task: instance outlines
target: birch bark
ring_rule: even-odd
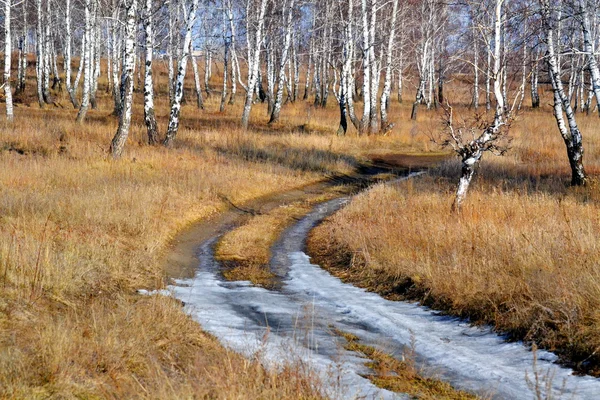
[[[166,136],[163,142],[164,146],[168,147],[172,146],[179,128],[179,120],[181,109],[181,102],[183,95],[183,88],[186,72],[187,62],[190,55],[190,50],[192,35],[192,30],[195,23],[198,6],[198,0],[192,0],[186,20],[186,31],[183,44],[183,50],[181,58],[178,63],[178,69],[176,82],[174,99],[170,114],[168,127]]]
[[[578,0],[578,4],[580,13],[580,19],[585,50],[587,58],[587,66],[591,76],[592,87],[598,106],[600,103],[600,73],[594,51],[594,44],[592,40],[590,25],[586,4],[586,0]],[[599,117],[600,115],[600,105],[598,108]],[[583,86],[583,81],[581,83]]]
[[[144,83],[144,119],[147,130],[148,142],[151,145],[156,145],[159,141],[157,124],[155,116],[154,101],[154,88],[152,68],[153,62],[154,37],[153,26],[153,0],[145,0],[145,17],[144,21],[145,39],[145,60]]]
[[[242,125],[245,130],[247,130],[252,106],[254,87],[255,88],[257,82],[260,57],[260,50],[263,39],[263,32],[264,22],[267,4],[267,0],[260,0],[260,4],[258,14],[257,26],[254,35],[254,43],[250,44],[250,38],[248,38],[248,79],[245,103],[242,118]],[[248,26],[247,33],[247,37],[250,32],[250,17],[248,14],[247,21]],[[250,5],[250,1],[248,0],[248,6]]]
[[[4,65],[3,82],[5,95],[6,115],[7,121],[12,122],[14,119],[11,79],[12,51],[11,24],[11,14],[12,4],[11,0],[4,0],[4,30],[5,38],[4,61]]]
[[[568,98],[564,90],[560,74],[557,55],[555,49],[555,39],[554,26],[555,24],[549,2],[549,0],[540,0],[542,11],[542,18],[545,31],[545,38],[547,50],[546,60],[553,89],[554,95],[554,113],[560,133],[565,143],[572,174],[571,185],[576,186],[582,186],[587,184],[587,176],[583,164],[583,155],[584,151],[583,147],[582,136],[577,124],[574,113]],[[567,130],[564,122],[563,111],[566,115],[569,129]]]
[[[381,131],[386,131],[390,129],[390,126],[388,120],[388,112],[389,98],[391,93],[392,73],[392,63],[393,49],[396,31],[396,24],[398,9],[398,0],[393,0],[392,13],[392,18],[388,40],[385,71],[384,86],[380,102],[381,126]]]
[[[85,30],[84,37],[85,45],[83,48],[84,52],[82,56],[84,60],[84,77],[82,99],[76,121],[79,123],[84,123],[89,106],[90,98],[91,74],[92,70],[91,63],[91,53],[92,45],[89,43],[93,43],[91,35],[92,25],[91,17],[92,9],[92,0],[85,0]]]
[[[484,129],[481,135],[467,144],[460,146],[459,154],[462,159],[461,175],[459,181],[454,202],[452,207],[456,212],[460,209],[469,189],[473,177],[475,173],[475,169],[482,157],[484,152],[490,149],[493,145],[502,126],[505,125],[506,110],[502,90],[503,72],[502,67],[501,52],[504,18],[503,7],[506,0],[496,0],[494,11],[494,38],[493,49],[489,49],[490,55],[493,51],[493,56],[494,62],[490,77],[493,81],[494,91],[494,95],[496,102],[496,107],[494,121]]]
[[[289,53],[291,42],[293,23],[292,25],[292,20],[294,8],[294,0],[289,0],[289,3],[284,0],[284,6],[283,8],[285,16],[287,10],[287,16],[285,20],[285,32],[284,45],[282,51],[278,74],[278,86],[274,104],[269,123],[274,123],[279,120],[282,104],[285,79],[285,72],[286,66],[289,61]]]
[[[130,0],[125,4],[126,9],[125,47],[124,56],[124,62],[121,80],[121,85],[124,90],[121,113],[119,117],[119,123],[117,131],[111,143],[109,151],[114,160],[121,157],[129,132],[131,122],[133,101],[134,81],[135,57],[136,46],[135,42],[136,36],[136,26],[137,0]]]

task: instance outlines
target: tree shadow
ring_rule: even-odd
[[[568,166],[556,165],[549,167],[545,165],[527,164],[505,164],[490,162],[484,162],[477,170],[473,183],[474,187],[479,187],[486,191],[499,190],[503,192],[524,195],[537,193],[544,194],[561,199],[567,196],[574,196],[578,201],[600,203],[600,199],[593,187],[570,187],[571,176]],[[459,179],[461,166],[460,162],[456,157],[445,161],[430,170],[430,174],[438,181],[446,181],[453,189]]]

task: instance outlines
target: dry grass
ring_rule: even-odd
[[[163,297],[144,297],[134,294],[137,288],[163,288],[166,280],[162,262],[171,238],[185,226],[225,209],[230,201],[238,205],[266,194],[285,191],[332,175],[350,173],[367,152],[386,147],[391,152],[406,151],[415,135],[399,130],[390,137],[336,137],[337,111],[333,104],[327,109],[315,109],[303,103],[285,106],[281,124],[267,128],[264,107],[254,106],[250,132],[240,131],[241,101],[223,113],[218,113],[218,95],[208,99],[203,113],[193,107],[191,81],[186,84],[188,100],[182,111],[182,124],[174,150],[147,147],[142,118],[141,93],[136,94],[133,124],[123,159],[114,163],[106,159],[106,149],[116,129],[111,100],[104,93],[102,77],[97,110],[91,110],[84,126],[73,123],[77,111],[71,109],[65,94],[55,93],[57,107],[38,110],[36,98],[29,91],[16,106],[15,125],[0,125],[0,313],[0,397],[22,398],[73,397],[96,398],[318,398],[318,382],[300,366],[292,365],[282,371],[266,371],[257,360],[247,360],[222,348],[182,311],[180,304]],[[156,100],[159,123],[164,130],[168,114],[163,82],[157,83],[161,96]]]
[[[347,189],[335,186],[327,186],[314,193],[308,192],[300,193],[295,200],[281,205],[267,212],[254,216],[240,226],[227,232],[219,241],[215,250],[215,256],[223,265],[223,275],[226,279],[234,281],[246,280],[263,287],[272,287],[277,284],[276,277],[269,268],[272,247],[283,232],[287,228],[311,211],[314,205],[342,195]]]
[[[575,189],[566,187],[570,176],[564,148],[549,110],[526,113],[513,129],[514,140],[509,155],[501,158],[487,156],[462,213],[458,215],[450,213],[458,170],[455,162],[446,163],[427,176],[395,186],[381,185],[357,197],[352,203],[313,232],[310,245],[313,254],[340,276],[393,298],[412,298],[479,323],[491,323],[500,331],[510,333],[513,338],[533,341],[545,348],[558,351],[564,359],[579,369],[596,375],[600,374],[600,272],[600,192],[596,183],[587,188]],[[579,117],[585,138],[587,171],[596,176],[600,166],[598,155],[600,140],[596,117]]]
[[[217,259],[223,263],[224,267],[223,276],[229,280],[247,280],[257,285],[268,287],[273,286],[275,277],[268,267],[271,255],[270,248],[286,227],[311,210],[309,204],[303,203],[294,203],[279,207],[266,214],[256,216],[250,219],[247,223],[236,229],[230,231],[222,237],[216,248],[215,254]]]
[[[171,152],[130,143],[126,158],[118,162],[106,161],[102,150],[109,141],[114,128],[114,120],[77,126],[69,121],[73,113],[27,110],[29,118],[19,109],[16,127],[2,130],[0,160],[3,166],[0,175],[0,360],[0,384],[2,396],[22,398],[56,396],[185,398],[194,396],[291,398],[317,395],[309,380],[300,372],[288,371],[283,374],[264,371],[257,361],[247,361],[224,350],[183,313],[180,306],[165,298],[141,298],[134,293],[139,287],[160,288],[164,283],[164,274],[159,261],[171,236],[184,225],[225,208],[222,195],[239,203],[266,193],[284,190],[319,179],[322,175],[273,163],[249,161],[223,154],[222,148],[238,155],[238,148],[228,145],[239,133],[224,133],[208,130],[201,134],[187,130],[181,131],[181,146]],[[142,135],[136,127],[132,136]]]
[[[402,360],[397,359],[391,355],[374,347],[360,343],[360,339],[356,336],[347,332],[333,330],[337,335],[343,337],[346,342],[343,348],[362,354],[371,361],[366,364],[374,373],[366,377],[381,388],[409,395],[419,399],[434,399],[461,400],[478,399],[479,397],[463,391],[456,390],[449,384],[433,377],[428,377],[416,368],[414,361],[414,355],[409,352],[403,355]]]

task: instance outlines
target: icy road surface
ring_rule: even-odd
[[[379,389],[361,375],[369,372],[361,355],[342,349],[344,341],[332,332],[334,327],[358,336],[364,342],[401,357],[408,347],[424,370],[448,381],[458,388],[496,399],[534,399],[531,382],[534,378],[533,355],[522,343],[508,343],[489,329],[476,328],[460,320],[439,315],[431,310],[414,303],[388,301],[375,294],[342,282],[311,262],[303,251],[307,233],[321,220],[339,209],[349,199],[338,199],[320,205],[310,214],[284,233],[273,249],[272,268],[283,281],[282,290],[272,291],[252,286],[247,282],[226,282],[221,277],[212,250],[217,237],[202,246],[198,271],[194,279],[177,281],[177,285],[170,288],[174,295],[185,303],[188,310],[204,329],[217,337],[223,344],[247,356],[259,355],[265,364],[277,365],[283,362],[295,362],[318,374],[327,396],[337,399],[359,398],[374,399],[403,398],[403,396]],[[600,399],[600,379],[573,375],[571,370],[554,364],[556,356],[548,352],[538,351],[537,370],[542,380],[551,376],[552,398],[579,399]],[[546,394],[546,382],[541,382],[542,393]]]

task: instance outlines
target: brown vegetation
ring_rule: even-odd
[[[362,354],[371,361],[366,364],[374,373],[366,377],[381,388],[400,393],[404,393],[419,399],[460,400],[478,399],[479,397],[463,391],[456,390],[449,384],[432,377],[424,376],[414,364],[414,354],[407,352],[402,357],[402,361],[372,346],[361,343],[359,338],[349,333],[341,331],[334,332],[346,340],[344,348]]]
[[[200,112],[188,103],[183,110],[182,128],[174,149],[147,146],[142,120],[141,93],[137,93],[132,130],[123,159],[115,163],[106,159],[106,150],[118,123],[111,113],[110,97],[99,97],[99,109],[89,111],[86,125],[74,124],[76,110],[71,109],[64,93],[53,93],[57,104],[41,111],[35,104],[16,103],[14,125],[0,125],[0,371],[0,397],[26,398],[55,396],[179,398],[202,397],[292,398],[317,396],[315,379],[296,366],[282,372],[266,371],[257,360],[247,360],[222,348],[182,311],[180,304],[159,296],[146,297],[135,294],[138,288],[161,289],[166,283],[164,261],[172,237],[193,222],[267,194],[285,191],[335,175],[350,173],[358,165],[362,153],[384,147],[393,152],[405,150],[410,138],[339,138],[332,134],[337,126],[335,108],[320,110],[302,104],[285,106],[283,123],[265,129],[260,108],[256,107],[250,132],[239,130],[240,106],[216,114],[216,95],[206,102],[207,110]],[[157,102],[157,117],[163,128],[168,114],[164,95]]]
[[[580,370],[596,375],[600,374],[600,359],[597,354],[600,347],[600,254],[598,243],[600,232],[600,194],[596,183],[587,188],[568,188],[570,174],[562,142],[547,111],[525,113],[512,131],[514,138],[508,157],[485,158],[473,191],[460,214],[450,214],[457,164],[449,161],[427,175],[398,185],[380,185],[359,196],[347,207],[332,217],[312,233],[309,249],[319,263],[341,277],[394,299],[409,298],[479,323],[490,323],[498,330],[558,352],[568,362]],[[593,176],[599,172],[597,117],[580,117],[587,153],[586,168]]]

